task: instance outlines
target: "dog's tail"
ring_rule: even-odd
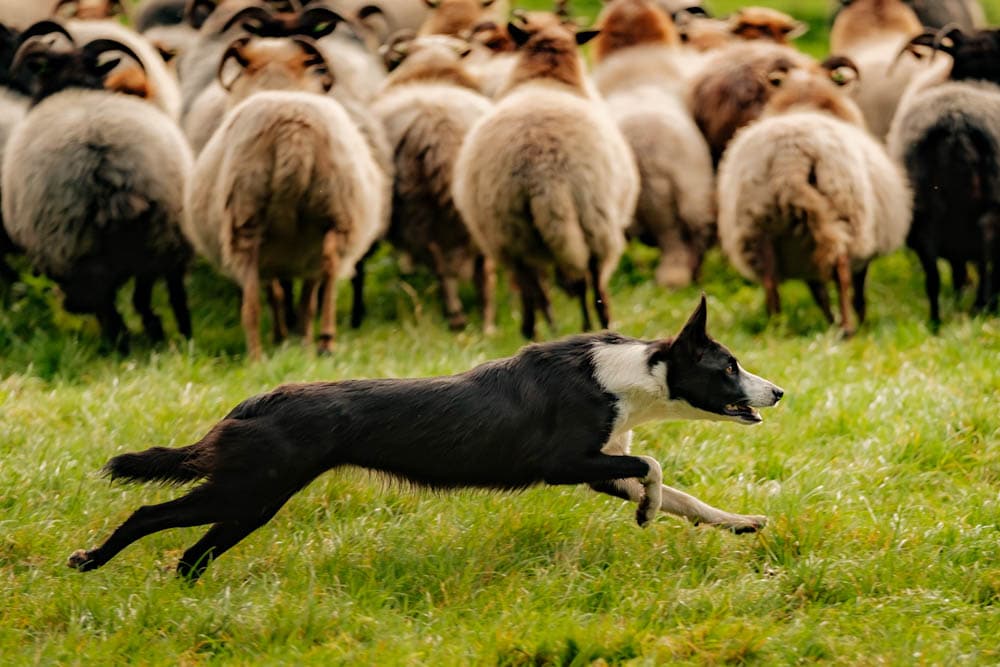
[[[124,454],[111,458],[101,471],[113,480],[122,480],[140,482],[158,482],[166,484],[183,484],[207,477],[212,471],[211,457],[214,430],[197,443],[184,447],[177,448],[153,447],[144,451]]]

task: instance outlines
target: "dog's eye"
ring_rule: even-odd
[[[725,370],[728,375],[735,375],[737,372],[737,367],[735,362],[730,362],[727,366]]]

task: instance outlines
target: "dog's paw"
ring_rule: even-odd
[[[83,572],[97,568],[97,566],[88,550],[80,549],[72,553],[67,562],[67,566],[73,569]]]
[[[754,533],[763,529],[767,523],[767,517],[759,515],[751,515],[747,516],[740,516],[740,520],[725,524],[719,526],[725,528],[736,534],[741,534]]]
[[[648,525],[656,515],[656,508],[648,499],[644,498],[640,503],[636,512],[636,519],[639,526],[644,527]]]

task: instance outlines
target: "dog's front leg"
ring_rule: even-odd
[[[758,531],[766,525],[766,517],[758,515],[742,515],[730,513],[713,507],[690,495],[663,484],[661,488],[660,510],[687,519],[695,524],[707,524],[726,529],[738,534]],[[603,482],[593,483],[589,486],[596,491],[641,504],[645,500],[646,496],[643,486],[637,479],[620,479]]]

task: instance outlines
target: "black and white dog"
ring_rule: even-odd
[[[159,530],[212,523],[207,533],[181,557],[177,572],[186,577],[199,577],[210,562],[271,519],[287,500],[326,470],[342,466],[360,466],[435,488],[477,487],[516,490],[537,484],[588,484],[595,490],[638,502],[637,522],[644,526],[659,510],[739,532],[752,532],[764,526],[766,517],[729,514],[661,483],[661,467],[653,457],[630,455],[631,429],[642,422],[664,419],[710,419],[752,424],[762,421],[755,408],[775,405],[784,393],[779,387],[742,369],[729,351],[707,335],[705,298],[676,338],[647,342],[609,333],[576,336],[562,341],[529,345],[515,357],[489,362],[462,374],[438,378],[353,380],[286,385],[242,402],[195,444],[175,449],[157,447],[112,458],[104,469],[114,479],[176,483],[205,480],[185,495],[169,502],[139,508],[98,548],[74,552],[68,566],[84,571],[100,568],[130,543]]]

